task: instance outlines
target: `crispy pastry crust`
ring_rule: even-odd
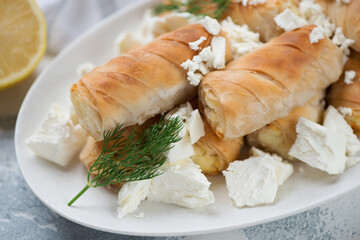
[[[172,109],[175,105],[191,100],[196,94],[197,88],[189,84],[186,76],[186,72],[180,65],[188,59],[192,59],[198,52],[191,49],[187,43],[198,40],[202,36],[208,38],[200,46],[204,48],[210,45],[212,37],[200,24],[193,24],[163,35],[146,45],[131,51],[124,55],[115,58],[103,65],[96,68],[73,85],[70,91],[73,104],[81,125],[89,134],[97,140],[102,140],[103,131],[113,129],[117,123],[123,124],[124,127],[142,123],[157,114]],[[232,57],[230,43],[226,43],[226,60],[230,61]]]
[[[351,47],[357,51],[360,51],[360,1],[356,0],[350,0],[350,3],[346,4],[340,1],[332,0],[316,0],[321,5],[325,12],[330,18],[333,23],[338,27],[341,27],[345,36],[356,41]]]
[[[356,134],[359,135],[360,133],[360,59],[358,60],[350,58],[346,64],[344,68],[344,72],[338,81],[331,86],[331,89],[327,97],[328,103],[336,108],[341,107],[346,107],[352,109],[352,115],[346,115],[345,118]],[[356,71],[356,75],[354,79],[352,84],[348,84],[344,83],[345,71]]]
[[[332,43],[330,39],[326,37],[315,44],[310,44],[309,35],[315,26],[307,26],[291,32],[287,32],[274,39],[253,52],[230,62],[224,70],[216,71],[209,73],[202,82],[199,89],[199,98],[204,110],[205,116],[211,127],[219,137],[231,139],[241,137],[253,132],[271,122],[287,115],[295,108],[303,105],[308,101],[318,92],[337,80],[342,73],[342,51]]]

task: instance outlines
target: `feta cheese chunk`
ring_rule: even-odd
[[[357,137],[353,132],[352,128],[348,124],[344,118],[334,107],[330,105],[327,109],[324,114],[324,121],[323,126],[345,136],[346,138],[346,155],[349,156],[355,156],[358,152],[360,155],[360,142]]]
[[[332,36],[334,31],[335,31],[335,24],[331,23],[330,19],[324,13],[322,7],[318,4],[316,4],[314,0],[301,0],[299,6],[299,12],[302,18],[303,18],[307,21],[309,25],[312,24],[316,25],[320,28],[321,28],[327,37],[331,37]]]
[[[220,30],[220,26],[219,22],[215,19],[211,18],[207,16],[202,20],[201,19],[201,24],[210,34],[215,35],[215,36],[219,34]]]
[[[252,157],[243,161],[233,161],[226,170],[222,172],[225,178],[229,196],[233,201],[237,207],[252,206],[267,203],[271,203],[274,201],[278,188],[278,182],[275,168],[269,161],[267,157]]]
[[[196,40],[197,41],[191,42],[189,44],[190,48],[194,50],[195,51],[200,50],[198,49],[202,49],[199,47],[199,45],[208,38],[201,36],[200,39]]]
[[[73,125],[69,118],[69,116],[62,112],[60,106],[57,104],[53,104],[46,118],[43,122],[38,130],[28,139],[26,141],[27,146],[38,156],[44,159],[65,167],[68,164],[84,145],[86,140],[86,135],[84,130],[78,125]]]
[[[251,32],[246,24],[241,26],[234,23],[230,17],[226,19],[221,22],[221,27],[222,31],[226,32],[227,37],[231,43],[231,49],[234,59],[253,51],[262,45],[262,43],[259,39],[260,37],[259,33]]]
[[[87,74],[95,68],[95,65],[89,62],[85,62],[87,63],[84,63],[80,65],[79,66],[76,71],[78,77],[82,77]]]
[[[319,41],[320,40],[324,38],[324,34],[323,29],[319,27],[315,27],[310,34],[310,42],[313,43],[318,43]]]
[[[132,212],[136,210],[142,201],[146,199],[150,192],[151,179],[147,180],[146,180],[131,182],[129,182],[123,185],[120,190],[118,194],[118,201],[117,201],[119,206],[117,210],[118,215],[116,216],[120,219],[127,215],[127,214]]]
[[[346,139],[343,135],[336,132],[311,121],[300,117],[296,126],[297,137],[295,142],[289,151],[289,155],[298,159],[306,163],[315,168],[325,171],[330,174],[339,174],[343,172],[345,168],[345,164],[346,160],[345,156],[346,146]]]
[[[253,146],[250,150],[252,156],[259,157],[264,157],[268,158],[268,160],[275,168],[277,179],[278,186],[282,185],[292,174],[294,170],[292,164],[289,163],[285,161],[283,161],[282,157],[278,156],[279,155],[267,153],[258,149],[254,147]]]
[[[352,109],[347,107],[339,107],[338,110],[344,117],[348,115],[351,116],[352,116]]]
[[[350,53],[350,48],[349,50],[350,45],[352,45],[355,41],[351,39],[346,38],[344,35],[341,27],[337,27],[339,28],[336,28],[335,33],[332,39],[332,41],[335,45],[339,46],[342,51],[347,55],[351,54]]]
[[[235,2],[239,3],[243,3],[242,4],[245,8],[248,4],[250,5],[257,6],[259,4],[263,4],[267,1],[265,0],[236,0]]]
[[[209,189],[210,183],[197,165],[189,158],[185,158],[185,159],[169,165],[167,170],[161,175],[152,179],[151,186],[151,190],[148,199],[153,201],[157,201],[181,206],[189,208],[202,208],[215,202],[213,193]]]
[[[191,142],[191,144],[195,144],[199,139],[205,135],[204,125],[198,109],[197,109],[193,111],[192,110],[190,119],[187,121],[186,125],[188,128],[189,133]]]
[[[216,69],[220,69],[225,68],[225,54],[226,42],[225,38],[216,36],[214,37],[213,37],[211,42],[211,46],[213,53],[214,57],[213,62],[213,67]]]
[[[344,82],[349,85],[354,83],[354,81],[353,81],[356,75],[356,72],[354,71],[345,71],[345,75]]]
[[[168,160],[171,162],[176,162],[182,159],[190,157],[194,155],[195,154],[194,151],[193,147],[191,143],[190,137],[188,135],[184,135],[181,140],[173,144],[172,148],[169,151],[167,155]]]
[[[307,25],[307,21],[300,17],[299,17],[293,13],[289,8],[286,9],[275,17],[274,19],[276,23],[278,26],[286,31],[291,31],[297,28],[303,27],[303,26]]]

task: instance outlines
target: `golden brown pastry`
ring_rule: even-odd
[[[293,31],[284,33],[256,50],[229,63],[224,70],[210,72],[201,82],[199,90],[199,98],[204,110],[205,116],[210,125],[218,136],[230,139],[241,137],[253,132],[271,122],[287,115],[295,108],[303,105],[308,101],[318,92],[337,80],[342,73],[342,51],[332,43],[330,39],[326,37],[315,44],[310,44],[309,35],[315,26],[307,26]]]
[[[238,3],[233,1],[229,6],[228,9],[224,15],[224,18],[230,16],[235,23],[240,25],[247,24],[250,30],[260,33],[260,40],[264,42],[268,42],[273,38],[278,36],[284,31],[278,27],[274,20],[274,17],[279,14],[287,8],[288,8],[294,12],[298,12],[298,8],[297,10],[299,0],[267,0],[264,4],[251,5],[243,6],[242,2]]]
[[[360,133],[360,59],[358,60],[351,58],[350,57],[344,68],[344,73],[336,83],[331,86],[331,89],[327,97],[328,103],[330,105],[332,105],[337,108],[342,107],[349,108],[353,111],[351,115],[347,114],[346,113],[345,118],[356,134],[359,135]],[[353,80],[353,84],[346,84],[344,80],[346,71],[355,71],[356,74]]]
[[[351,0],[348,4],[340,1],[334,0],[316,0],[323,8],[325,13],[329,16],[331,21],[338,27],[341,27],[345,37],[349,38],[355,41],[355,42],[351,47],[360,52],[360,0]]]
[[[71,87],[71,98],[81,126],[93,137],[97,140],[102,140],[103,131],[113,129],[117,123],[123,124],[124,127],[142,123],[157,114],[171,109],[176,105],[192,99],[196,94],[197,88],[189,84],[185,70],[179,65],[199,53],[189,47],[189,43],[197,40],[202,36],[208,38],[199,46],[203,48],[210,45],[213,36],[208,33],[201,24],[193,24],[160,36],[150,43],[111,60],[104,65],[98,67],[83,77]],[[231,51],[230,44],[226,43],[226,61],[231,60]]]
[[[198,140],[194,145],[194,150],[195,154],[191,158],[195,163],[199,165],[203,173],[212,175],[217,174],[221,172],[227,168],[230,163],[238,159],[240,152],[241,148],[243,145],[243,139],[241,138],[227,141],[218,137],[211,129],[208,123],[204,120],[204,125],[205,135]]]
[[[247,140],[250,146],[254,146],[258,148],[264,149],[269,152],[277,154],[286,159],[291,160],[293,159],[288,153],[291,147],[296,139],[296,125],[300,116],[313,121],[321,124],[323,115],[324,109],[323,99],[325,95],[325,91],[322,91],[317,94],[309,101],[303,106],[296,108],[288,115],[282,118],[276,120],[267,125],[251,134],[247,135]]]

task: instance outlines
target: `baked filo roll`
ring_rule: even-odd
[[[93,137],[97,140],[103,140],[102,131],[114,129],[117,123],[123,124],[124,127],[143,123],[153,116],[171,109],[176,105],[192,99],[197,94],[197,88],[189,84],[185,70],[180,65],[188,59],[192,59],[199,52],[191,49],[188,44],[205,36],[206,40],[201,43],[200,47],[204,48],[210,45],[213,35],[209,34],[201,24],[193,24],[163,35],[157,38],[150,43],[111,60],[104,65],[97,67],[74,84],[71,89],[71,99],[82,127]],[[226,61],[231,60],[231,48],[229,42],[226,42]]]
[[[345,3],[345,1],[333,0],[317,0],[316,2],[320,4],[325,12],[329,17],[332,22],[338,27],[341,27],[343,32],[346,37],[355,41],[351,47],[356,50],[360,51],[360,0],[349,0],[349,3]]]
[[[224,18],[230,16],[235,24],[241,25],[245,24],[249,26],[250,30],[260,33],[260,41],[267,42],[273,38],[280,35],[284,31],[278,27],[273,18],[288,8],[294,12],[298,12],[298,6],[299,0],[266,0],[264,4],[259,3],[255,6],[248,3],[245,7],[241,1],[234,1],[229,4],[228,10],[224,13]]]
[[[231,140],[220,139],[212,130],[208,123],[205,121],[203,121],[204,125],[205,135],[198,140],[193,146],[195,154],[191,158],[195,163],[199,165],[203,173],[210,175],[214,175],[220,173],[227,168],[230,163],[238,159],[239,159],[240,151],[243,145],[243,138],[239,138]]]
[[[345,118],[356,134],[360,136],[360,59],[358,60],[351,58],[350,57],[344,68],[344,72],[339,81],[332,85],[329,93],[327,97],[328,104],[340,109],[340,110],[345,116]],[[350,81],[345,81],[346,75],[350,76]],[[351,111],[346,111],[346,108],[348,108]]]
[[[284,33],[256,50],[229,63],[224,70],[210,72],[201,82],[199,90],[199,98],[206,118],[212,128],[218,136],[230,139],[244,136],[257,130],[277,119],[286,116],[295,108],[303,105],[319,92],[338,79],[342,71],[342,52],[329,38],[325,37],[317,43],[310,44],[309,36],[315,26],[312,25]]]
[[[275,153],[288,160],[294,160],[288,153],[295,141],[297,136],[296,131],[296,125],[300,117],[305,118],[314,122],[321,123],[322,121],[324,110],[324,103],[325,91],[320,91],[303,106],[296,108],[288,115],[282,118],[278,119],[274,121],[262,128],[246,136],[246,138],[250,146],[254,146],[258,148],[266,150],[268,152]]]

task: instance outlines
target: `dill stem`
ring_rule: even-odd
[[[88,184],[72,199],[68,204],[68,206],[70,206],[84,193],[89,189],[90,185]]]

